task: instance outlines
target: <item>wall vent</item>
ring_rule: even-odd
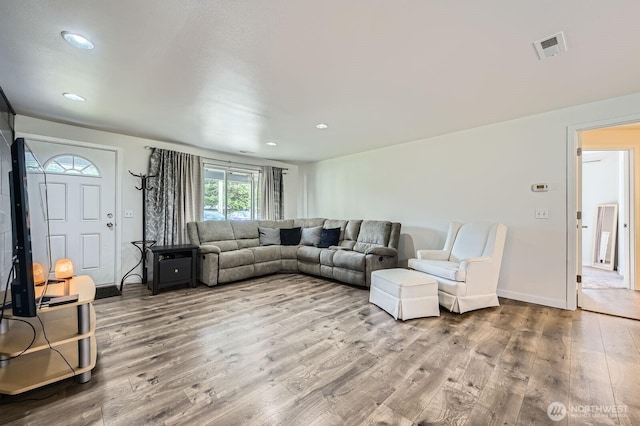
[[[537,41],[533,43],[536,50],[541,61],[550,57],[556,56],[563,52],[567,50],[565,37],[563,32],[560,32],[553,35]]]

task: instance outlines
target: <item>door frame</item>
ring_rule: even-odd
[[[581,132],[640,122],[640,114],[574,125],[567,126],[567,172],[566,176],[567,182],[566,190],[567,214],[566,220],[567,236],[566,244],[567,250],[566,256],[567,260],[566,291],[566,297],[567,309],[574,310],[578,308],[578,298],[581,294],[581,285],[577,281],[577,275],[581,272],[582,250],[581,243],[582,221],[577,218],[582,189],[581,156],[577,155],[578,149],[582,150]],[[638,285],[632,285],[635,283],[636,269],[635,249],[636,243],[635,236],[635,227],[640,224],[635,224],[635,217],[631,217],[629,231],[630,237],[629,245],[630,259],[632,255],[633,268],[629,268],[630,288],[636,289]],[[630,192],[635,190],[633,182],[630,182]],[[629,203],[634,203],[633,197]]]
[[[118,285],[118,279],[121,275],[122,263],[122,249],[121,245],[122,237],[121,224],[122,196],[122,181],[123,159],[122,149],[118,147],[67,139],[20,132],[16,132],[16,137],[21,137],[47,143],[62,145],[73,146],[114,152],[116,158],[115,171],[115,195],[114,218],[115,225],[114,258],[114,285]]]

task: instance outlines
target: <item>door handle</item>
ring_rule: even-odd
[[[585,225],[582,225],[583,230],[584,229],[589,227]]]
[[[106,224],[109,229],[112,229],[114,225],[112,222],[109,222]]]

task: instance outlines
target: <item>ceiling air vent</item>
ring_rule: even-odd
[[[567,52],[565,37],[562,31],[551,36],[541,40],[536,41],[533,43],[536,50],[538,54],[540,60],[543,60],[558,55],[562,52]]]

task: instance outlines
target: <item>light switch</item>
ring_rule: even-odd
[[[124,210],[124,217],[127,218],[133,218],[134,216],[134,210]]]
[[[549,218],[549,214],[548,209],[544,208],[537,208],[535,211],[535,218],[538,219],[547,219]]]

